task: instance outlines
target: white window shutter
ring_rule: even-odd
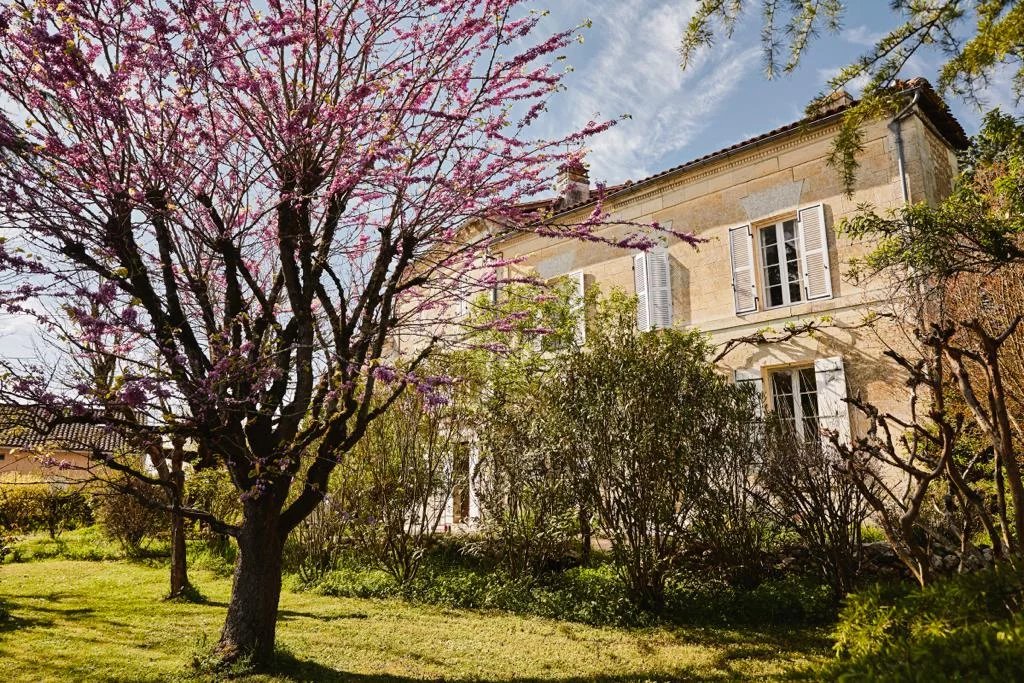
[[[762,375],[759,369],[739,369],[734,371],[734,381],[738,384],[742,384],[749,383],[753,388],[756,394],[760,399],[756,407],[757,412],[756,416],[761,419],[764,414],[764,403],[765,399],[764,392]]]
[[[755,311],[757,307],[757,297],[752,233],[749,225],[729,229],[729,244],[732,273],[732,282],[736,313],[745,313]]]
[[[586,320],[585,297],[587,282],[586,275],[580,271],[571,273],[567,276],[570,283],[570,296],[569,305],[571,313],[577,318],[576,337],[576,342],[580,345],[586,344]]]
[[[637,298],[637,328],[641,331],[648,331],[650,327],[649,301],[648,290],[647,261],[648,253],[642,253],[634,256],[634,270],[635,290]]]
[[[468,284],[464,282],[460,282],[455,285],[455,292],[457,299],[457,310],[456,314],[458,319],[465,319],[470,314],[469,289]]]
[[[805,292],[808,300],[832,298],[832,287],[827,235],[823,204],[818,204],[799,210],[798,215],[799,229],[803,262]]]
[[[851,437],[849,407],[845,400],[848,396],[843,362],[840,356],[815,360],[815,374],[820,428],[837,434],[841,443],[850,443]]]
[[[469,515],[471,523],[477,523],[481,516],[478,496],[476,490],[476,484],[478,480],[477,469],[480,457],[479,448],[475,445],[470,449],[469,460],[470,467],[469,472],[468,490],[469,502]]]
[[[647,285],[650,328],[655,329],[668,329],[672,327],[673,317],[671,275],[671,264],[669,255],[664,248],[658,247],[647,254]]]

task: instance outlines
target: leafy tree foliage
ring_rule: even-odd
[[[438,530],[446,506],[451,499],[457,481],[456,468],[461,456],[468,458],[468,449],[465,416],[466,402],[460,388],[449,385],[442,403],[433,394],[407,389],[387,413],[373,423],[342,465],[340,476],[343,481],[336,490],[349,499],[349,529],[359,545],[401,584],[406,585],[416,578],[427,543]],[[457,482],[466,488],[469,482]]]
[[[909,421],[854,398],[851,402],[863,412],[871,424],[868,436],[843,449],[857,482],[877,486],[875,493],[865,492],[898,554],[923,585],[935,575],[930,548],[937,544],[956,547],[964,560],[978,553],[973,533],[982,528],[997,557],[1019,557],[1024,543],[1024,484],[1019,462],[1023,435],[1018,417],[1024,388],[1021,324],[1024,319],[1021,300],[1024,259],[1020,195],[1024,124],[996,111],[986,116],[986,125],[964,157],[964,171],[953,194],[939,206],[910,205],[883,216],[869,209],[843,227],[854,236],[877,241],[878,247],[854,267],[860,277],[885,276],[895,287],[896,316],[918,347],[911,353],[899,348],[886,352],[905,370],[913,396]],[[928,509],[942,497],[940,519],[929,519]],[[904,485],[892,486],[891,471],[900,471]]]

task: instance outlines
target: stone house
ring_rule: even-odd
[[[43,409],[12,405],[0,406],[0,482],[5,476],[14,475],[32,477],[56,482],[87,479],[97,466],[95,454],[112,454],[126,447],[123,438],[114,431],[93,425],[60,423],[47,431],[49,417]]]
[[[827,161],[843,113],[854,103],[847,97],[836,98],[827,110],[642,179],[597,193],[584,169],[574,169],[560,177],[561,196],[528,206],[552,223],[580,223],[600,198],[612,219],[602,233],[614,239],[636,229],[615,222],[660,223],[703,239],[697,249],[674,237],[647,253],[565,238],[553,238],[491,225],[486,228],[499,235],[491,254],[500,261],[521,260],[517,266],[542,280],[566,277],[578,287],[618,288],[638,296],[637,326],[644,330],[669,327],[702,330],[724,352],[719,366],[738,381],[753,382],[769,407],[786,415],[799,433],[826,427],[846,436],[863,432],[867,425],[842,401],[853,391],[883,409],[902,414],[908,407],[903,371],[882,354],[889,345],[902,345],[896,325],[864,325],[869,315],[893,304],[885,282],[855,282],[847,275],[850,263],[874,246],[837,233],[837,226],[868,203],[881,213],[917,202],[937,203],[950,192],[957,170],[956,152],[969,144],[965,133],[925,79],[900,83],[907,105],[896,117],[866,123],[853,195],[847,196],[838,172]],[[728,343],[814,321],[818,330],[773,343]],[[445,520],[458,522],[458,509],[450,510]],[[461,310],[472,303],[452,301]],[[476,508],[471,499],[463,508]]]

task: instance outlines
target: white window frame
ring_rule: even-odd
[[[804,435],[805,429],[802,398],[805,392],[801,391],[800,374],[809,371],[814,380],[812,383],[816,413],[814,417],[820,428],[821,416],[821,407],[816,372],[814,364],[782,367],[768,371],[768,384],[770,388],[771,409],[778,414],[777,395],[775,387],[775,377],[785,374],[789,376],[792,389],[789,399],[795,434],[800,441],[807,442],[820,440],[820,433],[812,435]]]
[[[803,240],[801,236],[801,227],[796,215],[792,217],[779,220],[775,222],[759,226],[755,230],[755,237],[759,276],[761,283],[763,310],[770,310],[806,302],[805,278],[803,258]],[[770,299],[768,273],[769,265],[766,258],[763,234],[773,230],[776,239],[775,248],[778,253],[779,261],[778,265],[782,275],[782,287],[783,303],[772,305]],[[791,279],[785,252],[785,237],[784,224],[788,222],[793,222],[794,236],[792,240],[796,249],[796,280]],[[800,300],[793,300],[789,286],[795,283],[800,291]]]

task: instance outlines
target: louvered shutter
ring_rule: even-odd
[[[470,466],[469,473],[468,491],[469,501],[469,512],[470,522],[474,524],[478,523],[480,519],[480,508],[478,496],[476,490],[479,479],[478,472],[478,465],[480,457],[480,452],[478,447],[474,445],[470,450],[469,461]]]
[[[656,248],[647,254],[647,296],[649,311],[649,321],[651,329],[667,329],[672,327],[673,317],[671,277],[671,267],[669,255],[664,248]]]
[[[574,272],[567,275],[571,289],[569,303],[571,313],[577,318],[576,336],[576,342],[580,345],[586,344],[586,320],[585,297],[587,278],[583,272]]]
[[[757,310],[757,298],[752,234],[749,225],[734,228],[729,230],[729,243],[732,272],[732,283],[734,294],[735,309],[737,314],[751,312]]]
[[[648,292],[647,261],[648,254],[642,253],[634,256],[634,270],[635,290],[637,298],[637,328],[641,331],[648,331],[650,328],[650,322]]]
[[[798,214],[801,249],[803,257],[804,281],[806,296],[808,300],[832,298],[832,287],[826,226],[823,205],[818,204],[800,210]]]
[[[455,292],[457,299],[457,307],[456,312],[457,318],[461,320],[467,318],[470,312],[469,289],[468,285],[464,282],[458,282],[455,287]]]
[[[815,365],[816,386],[820,429],[837,433],[841,443],[849,443],[851,437],[849,408],[846,402],[847,392],[845,373],[842,358],[833,357],[816,360]]]
[[[764,397],[763,380],[760,370],[756,369],[748,370],[742,369],[734,370],[734,379],[737,384],[748,384],[753,387],[755,393],[760,399],[756,407],[757,412],[756,416],[761,419],[764,414]]]

